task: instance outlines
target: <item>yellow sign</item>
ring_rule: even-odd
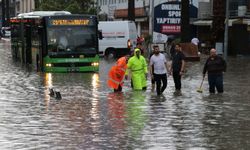
[[[72,20],[60,19],[61,20],[57,19],[59,20],[51,20],[51,25],[89,25],[90,21],[87,19],[76,19]]]

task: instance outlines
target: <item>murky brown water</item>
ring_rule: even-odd
[[[157,97],[155,93],[151,93],[150,88],[145,92],[135,92],[131,91],[129,81],[125,81],[124,93],[114,93],[106,87],[107,71],[114,62],[109,62],[101,59],[101,66],[99,74],[89,73],[49,74],[37,73],[26,69],[19,64],[13,62],[10,55],[9,42],[0,41],[0,149],[21,149],[25,150],[36,149],[94,149],[154,149],[158,150],[165,149],[177,150],[182,149],[200,149],[204,150],[209,149],[249,149],[250,145],[250,97],[250,85],[249,81],[250,69],[250,58],[229,58],[228,71],[225,75],[225,93],[221,95],[209,95],[207,90],[208,86],[207,81],[205,81],[204,90],[202,94],[196,92],[202,78],[201,72],[204,61],[192,63],[188,63],[188,71],[183,80],[183,96],[176,96],[173,94],[174,88],[172,77],[169,77],[168,85],[167,89],[162,97]],[[61,92],[62,99],[58,100],[49,96],[49,87]]]

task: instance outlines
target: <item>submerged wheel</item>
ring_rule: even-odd
[[[105,54],[105,57],[108,59],[115,59],[116,55],[115,51],[112,49],[108,49]]]

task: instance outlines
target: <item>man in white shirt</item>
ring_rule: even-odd
[[[154,51],[154,55],[151,56],[150,61],[150,68],[151,78],[155,80],[156,82],[156,87],[157,95],[161,95],[163,93],[167,86],[167,74],[169,71],[169,67],[165,56],[162,54],[160,52],[158,45],[154,45],[156,46],[153,46]],[[162,81],[163,85],[161,87],[161,83]]]

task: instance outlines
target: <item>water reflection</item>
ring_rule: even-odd
[[[126,116],[127,116],[126,120],[129,128],[128,129],[128,134],[131,139],[129,140],[133,141],[137,141],[138,143],[138,139],[141,135],[141,133],[144,128],[147,121],[147,117],[145,113],[146,106],[147,102],[145,99],[146,95],[145,96],[145,92],[141,91],[135,91],[131,93],[130,93],[127,100],[128,101],[127,103]]]
[[[126,106],[124,100],[125,102],[125,97],[123,93],[121,92],[116,93],[112,92],[113,93],[109,93],[107,97],[108,113],[108,117],[111,123],[110,123],[113,129],[117,131],[115,132],[123,132],[122,129],[123,131],[126,127],[126,120],[125,122],[126,116]]]
[[[196,92],[202,78],[201,72],[204,61],[188,64],[188,70],[183,79],[183,96],[177,96],[173,95],[174,87],[172,77],[168,77],[168,87],[162,96],[158,97],[155,93],[151,93],[149,89],[144,92],[131,90],[130,86],[124,88],[124,92],[120,93],[114,93],[106,86],[107,74],[108,70],[115,62],[111,62],[104,60],[100,60],[100,73],[39,73],[28,70],[20,64],[13,62],[10,56],[10,50],[0,42],[0,76],[1,80],[0,85],[0,144],[1,149],[113,149],[215,149],[249,149],[250,129],[250,108],[249,97],[250,89],[249,85],[250,63],[249,59],[238,59],[230,58],[228,73],[225,74],[225,93],[221,95],[209,95],[207,90],[208,86],[207,81],[204,82],[204,91],[202,94]],[[49,96],[49,88],[53,88],[61,93],[62,99],[58,100],[53,97]],[[130,85],[128,80],[126,85]],[[148,84],[150,87],[150,80]]]
[[[93,93],[92,93],[94,97],[97,97],[99,95],[98,88],[100,87],[99,74],[96,73],[92,75],[92,89]]]

